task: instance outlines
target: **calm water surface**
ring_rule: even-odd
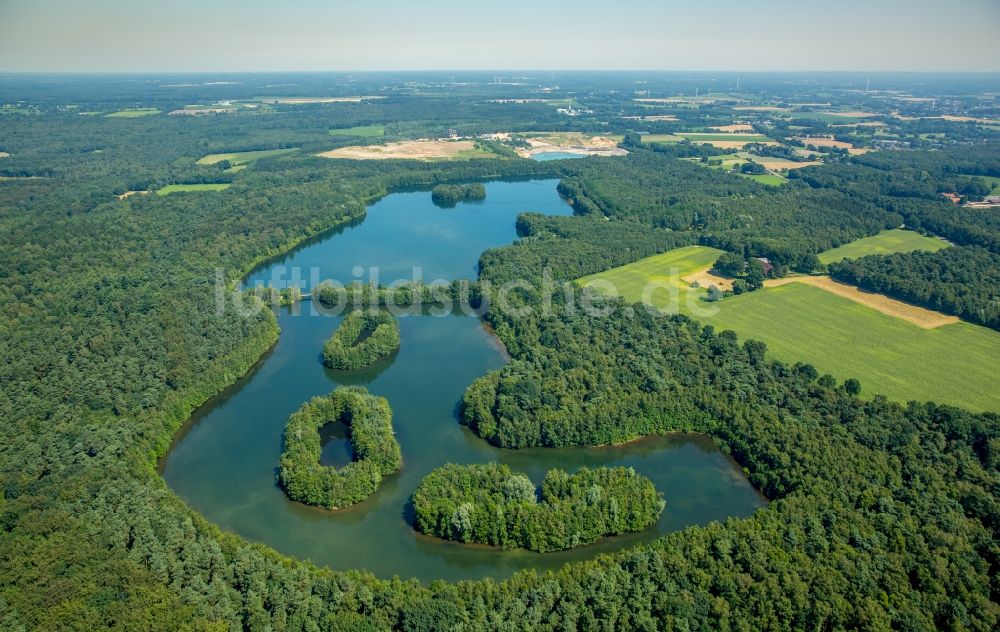
[[[643,542],[689,525],[747,515],[765,504],[732,460],[721,454],[708,438],[693,435],[650,438],[619,447],[509,450],[494,448],[457,423],[456,411],[464,389],[476,378],[503,365],[505,355],[477,318],[458,315],[400,317],[401,348],[395,355],[359,372],[327,370],[320,362],[321,347],[343,318],[316,313],[308,300],[295,309],[280,310],[281,336],[276,346],[247,377],[199,409],[162,464],[162,475],[177,494],[211,521],[250,540],[261,541],[282,552],[338,569],[366,568],[379,575],[453,580],[491,576],[502,578],[524,568],[546,569]],[[423,476],[443,463],[472,463],[500,461],[540,482],[546,470],[557,467],[573,471],[582,466],[629,465],[650,478],[668,502],[656,527],[571,551],[544,554],[470,547],[417,534],[409,525],[409,498]],[[442,210],[431,203],[429,192],[395,193],[372,205],[364,221],[319,239],[251,273],[247,283],[291,278],[295,267],[308,286],[312,266],[319,268],[319,279],[368,280],[376,265],[380,283],[412,278],[414,265],[421,268],[423,280],[474,278],[480,252],[515,240],[515,216],[525,210],[566,215],[572,210],[556,195],[556,180],[489,183],[487,200]],[[274,482],[285,421],[307,398],[327,393],[340,384],[360,384],[389,400],[404,460],[402,472],[384,481],[377,493],[359,505],[335,513],[289,501]],[[327,428],[322,463],[341,466],[352,458],[342,430]]]

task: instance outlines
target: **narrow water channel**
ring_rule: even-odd
[[[400,317],[401,345],[399,352],[360,372],[326,370],[320,362],[321,347],[342,318],[315,313],[309,301],[294,309],[283,308],[279,313],[280,341],[247,377],[200,408],[161,464],[162,475],[174,491],[207,519],[250,540],[263,542],[282,552],[337,569],[364,568],[384,577],[460,580],[491,576],[501,579],[523,568],[547,569],[644,542],[686,526],[748,515],[766,503],[731,459],[719,452],[708,437],[687,435],[649,438],[618,447],[510,450],[495,449],[457,423],[457,407],[465,388],[477,377],[504,364],[503,351],[477,318],[461,315]],[[540,482],[546,470],[556,467],[572,471],[582,466],[629,465],[651,479],[668,503],[657,525],[641,533],[611,538],[573,551],[542,554],[491,549],[446,542],[416,533],[408,523],[409,497],[423,476],[444,463],[471,463],[500,461]],[[515,240],[515,217],[526,210],[566,216],[572,211],[557,195],[555,180],[488,183],[486,200],[445,209],[434,206],[428,191],[394,193],[372,205],[363,221],[335,231],[257,269],[247,278],[247,284],[294,278],[294,268],[307,287],[314,267],[322,279],[367,281],[377,273],[379,283],[412,278],[416,267],[422,280],[474,278],[480,252]],[[274,482],[285,421],[307,398],[326,393],[341,384],[360,384],[389,400],[404,461],[402,472],[385,481],[374,496],[350,509],[333,512],[290,502]],[[324,449],[323,462],[339,466],[351,459],[348,445],[333,431]]]

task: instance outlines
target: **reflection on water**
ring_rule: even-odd
[[[400,316],[400,351],[358,372],[328,370],[320,362],[321,347],[343,319],[338,315],[314,315],[308,302],[298,310],[284,308],[279,312],[280,339],[251,374],[200,409],[162,464],[163,476],[180,497],[212,521],[251,540],[264,542],[280,551],[339,569],[366,568],[380,575],[454,580],[487,576],[504,577],[523,568],[552,568],[645,541],[685,526],[749,514],[766,503],[744,478],[739,468],[702,435],[682,435],[648,438],[622,446],[555,449],[500,450],[492,447],[458,424],[455,412],[465,387],[479,376],[504,364],[504,353],[478,319],[462,315]],[[500,461],[540,482],[547,470],[556,467],[573,471],[583,466],[626,465],[649,477],[666,498],[667,506],[656,526],[643,532],[615,537],[572,551],[542,554],[477,547],[442,541],[416,533],[409,524],[409,498],[422,477],[445,462],[472,463]],[[551,181],[488,183],[486,201],[443,210],[432,204],[429,191],[392,194],[372,206],[363,222],[330,234],[252,273],[250,280],[270,278],[274,266],[320,267],[323,277],[350,282],[354,266],[378,266],[383,284],[411,275],[413,266],[420,266],[429,278],[472,278],[481,251],[513,241],[516,214],[529,210],[555,214],[569,214]],[[361,504],[335,513],[289,501],[274,482],[285,421],[304,401],[344,384],[359,384],[388,399],[394,411],[394,427],[404,455],[401,472],[386,479],[376,493]],[[323,462],[343,466],[351,456],[346,431],[340,424],[324,426]]]

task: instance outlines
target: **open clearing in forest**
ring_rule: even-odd
[[[375,137],[380,137],[384,135],[385,130],[384,125],[378,124],[373,125],[358,126],[347,128],[338,128],[329,130],[329,134],[333,136],[348,136],[368,138]]]
[[[227,189],[231,183],[199,183],[197,184],[174,184],[168,185],[156,191],[157,195],[166,195],[174,193],[185,192],[221,191]]]
[[[911,252],[919,250],[930,251],[937,251],[950,246],[943,240],[925,236],[912,230],[892,229],[870,237],[863,238],[818,254],[819,261],[824,265],[846,259],[855,259],[869,255],[876,255]]]
[[[258,159],[289,153],[297,151],[298,148],[287,148],[285,149],[278,149],[235,152],[212,154],[207,155],[197,160],[197,164],[204,165],[212,165],[224,161],[228,161],[235,165],[243,165]]]
[[[1000,373],[1000,332],[958,321],[929,330],[806,282],[789,282],[711,303],[701,300],[705,290],[671,293],[662,289],[652,293],[651,304],[666,311],[684,313],[703,323],[715,325],[716,330],[731,329],[744,338],[765,341],[772,356],[783,361],[811,363],[822,373],[829,373],[841,380],[854,377],[860,380],[866,396],[881,393],[897,401],[927,400],[980,410],[1000,409],[1000,394],[995,387],[995,376]],[[679,249],[577,280],[602,292],[598,279],[609,280],[627,302],[641,303],[643,288],[648,280],[660,279],[674,285],[664,274],[664,267],[688,268],[692,274],[710,264],[721,252],[713,249],[697,258],[698,246]]]
[[[483,158],[496,158],[497,154],[477,148],[475,141],[463,140],[437,140],[421,139],[417,140],[396,142],[383,145],[355,146],[344,147],[317,154],[318,156],[330,158],[368,160],[373,159],[406,159],[437,160]]]
[[[724,251],[713,248],[701,246],[687,246],[642,259],[638,261],[602,272],[577,279],[576,283],[584,287],[593,285],[596,290],[609,294],[609,287],[614,287],[614,293],[634,302],[641,301],[644,290],[650,282],[661,286],[664,282],[674,288],[690,290],[691,275],[703,274]],[[660,290],[654,296],[664,293]]]
[[[129,190],[117,196],[118,200],[122,200],[126,199],[135,195],[145,195],[151,192],[148,190]]]
[[[106,114],[105,117],[116,118],[134,118],[159,114],[161,110],[154,108],[140,108],[136,109],[130,109],[118,111]]]

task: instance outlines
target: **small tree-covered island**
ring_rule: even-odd
[[[348,314],[323,348],[323,361],[326,366],[337,369],[354,370],[368,366],[398,350],[400,345],[399,325],[389,312],[382,310],[371,312],[356,310]]]
[[[602,537],[643,530],[655,523],[666,504],[650,480],[629,468],[617,467],[583,468],[573,475],[555,468],[547,473],[539,491],[527,476],[511,471],[507,465],[491,464],[447,465],[436,469],[423,479],[413,496],[416,529],[425,534],[462,542],[484,544],[508,549],[521,548],[541,552],[569,549],[595,542]]]
[[[372,395],[360,387],[339,387],[328,395],[314,398],[305,404],[288,419],[284,434],[284,443],[278,474],[279,481],[289,498],[307,504],[333,509],[346,507],[362,501],[375,492],[384,477],[397,472],[402,464],[401,449],[393,434],[392,412],[386,399]],[[320,428],[331,423],[343,423],[348,426],[354,461],[339,469],[320,464],[321,448]]]
[[[454,206],[460,201],[469,201],[484,200],[486,197],[486,190],[484,185],[480,183],[464,184],[466,185],[448,184],[440,184],[434,187],[431,192],[432,200],[437,204],[443,206]]]

